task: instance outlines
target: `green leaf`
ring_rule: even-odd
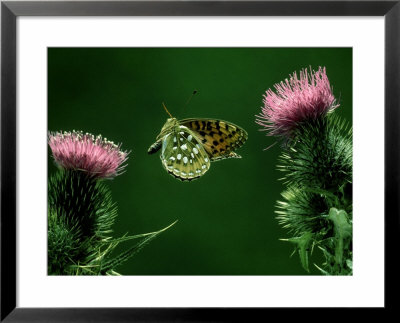
[[[161,233],[165,231],[174,225],[178,221],[176,221],[168,226],[158,231],[139,235],[135,236],[127,237],[126,238],[136,239],[135,238],[143,237],[145,238],[127,250],[121,253],[117,256],[106,262],[102,264],[101,269],[101,273],[105,274],[106,273],[112,270],[126,261],[139,251],[148,243],[155,238]]]
[[[336,240],[335,251],[335,259],[336,263],[342,265],[343,261],[344,243],[345,239],[352,237],[352,226],[349,220],[347,213],[343,210],[339,210],[335,208],[331,208],[327,218],[333,222],[334,226],[334,231]]]
[[[288,241],[293,243],[296,245],[296,249],[298,249],[299,254],[302,265],[304,269],[308,272],[309,272],[309,267],[308,254],[310,250],[310,246],[312,242],[313,238],[313,234],[311,232],[307,232],[302,235],[303,236],[297,237],[295,237],[287,239],[279,239],[283,241]]]

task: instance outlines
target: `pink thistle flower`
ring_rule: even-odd
[[[48,142],[53,154],[55,162],[61,167],[65,169],[71,169],[83,171],[94,177],[101,178],[111,178],[120,174],[123,169],[126,165],[120,166],[127,160],[128,152],[120,150],[120,146],[113,143],[100,135],[96,137],[88,133],[84,134],[80,131],[73,131],[71,132],[57,132],[53,133],[49,132],[48,138]]]
[[[264,127],[264,129],[269,131],[268,135],[290,137],[293,131],[300,123],[310,120],[314,120],[331,112],[340,105],[336,103],[326,72],[326,68],[319,67],[318,71],[311,71],[308,73],[307,69],[300,70],[300,78],[298,78],[296,72],[283,82],[274,85],[276,93],[269,88],[264,96],[264,106],[261,113],[255,117],[257,117],[256,123]]]

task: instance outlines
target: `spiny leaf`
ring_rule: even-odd
[[[299,254],[302,265],[304,269],[308,272],[309,272],[309,267],[308,254],[309,254],[313,238],[312,232],[308,232],[303,234],[303,235],[299,237],[295,237],[287,239],[279,239],[283,241],[288,241],[293,243],[296,245],[296,249],[298,249]]]
[[[176,221],[174,222],[168,226],[158,231],[143,235],[141,235],[145,237],[144,239],[127,250],[121,253],[117,256],[106,262],[102,264],[101,271],[103,273],[105,273],[114,268],[120,265],[130,258],[135,254],[141,250],[145,245],[155,238],[161,233],[173,226],[177,221]]]
[[[352,225],[351,225],[346,212],[343,210],[338,210],[335,208],[331,208],[328,217],[328,219],[332,221],[334,225],[334,229],[336,241],[335,250],[335,259],[338,264],[342,265],[343,261],[344,243],[344,239],[351,238],[352,234]]]

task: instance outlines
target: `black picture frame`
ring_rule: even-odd
[[[16,137],[17,133],[16,116],[16,19],[20,16],[384,16],[385,24],[385,176],[385,310],[396,309],[394,292],[399,280],[394,262],[398,254],[398,240],[400,228],[399,209],[400,149],[399,145],[400,83],[400,1],[265,1],[86,1],[45,1],[41,2],[35,1],[2,1],[1,6],[1,242],[1,286],[1,322],[80,322],[181,321],[197,321],[248,321],[249,317],[264,315],[267,309],[243,308],[54,308],[16,308],[17,293],[16,288],[16,192],[17,188],[16,177]],[[279,311],[288,309],[273,309]]]

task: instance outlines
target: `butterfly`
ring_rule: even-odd
[[[242,146],[248,138],[247,132],[240,127],[232,123],[226,121],[213,119],[197,118],[178,120],[171,115],[163,104],[164,108],[170,116],[162,128],[160,133],[156,138],[156,142],[152,144],[148,150],[148,154],[153,154],[161,149],[161,153],[160,157],[164,168],[173,176],[183,181],[196,179],[205,174],[210,167],[211,161],[216,161],[228,158],[242,158],[233,151]]]

